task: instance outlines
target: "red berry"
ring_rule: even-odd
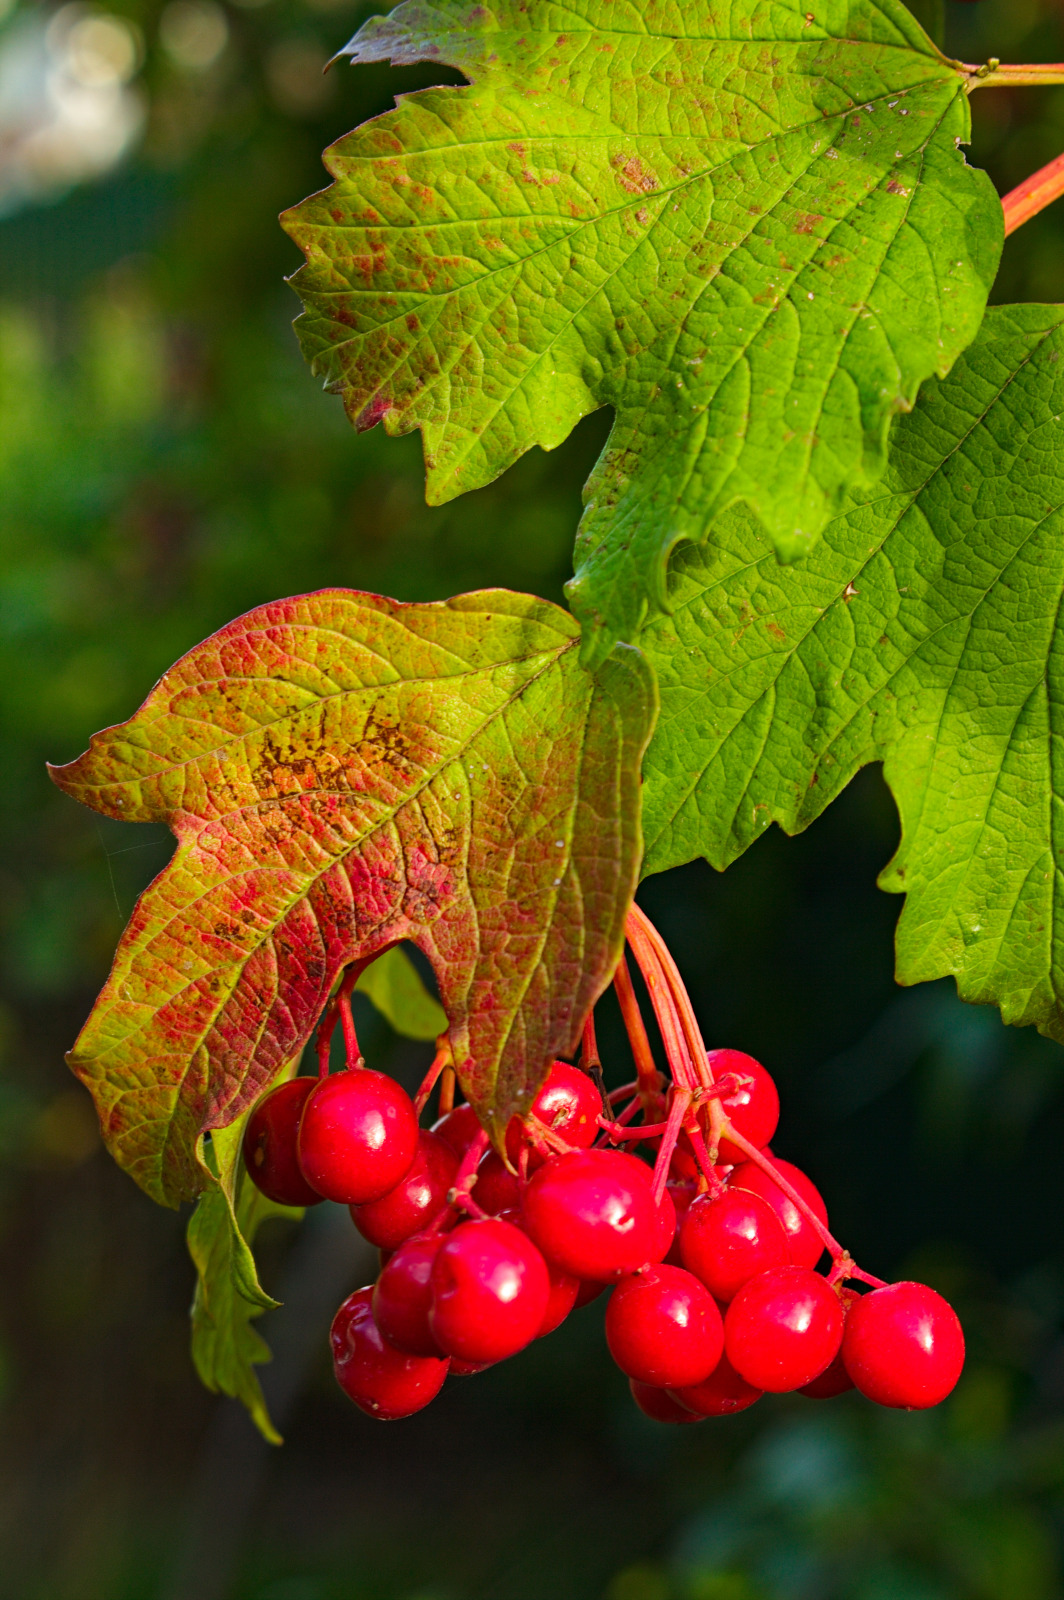
[[[652,1420],[669,1424],[691,1424],[704,1419],[697,1415],[678,1401],[665,1389],[631,1379],[629,1385],[633,1399],[640,1410]]]
[[[847,1315],[843,1356],[848,1372],[861,1393],[883,1406],[920,1410],[937,1404],[953,1390],[963,1368],[965,1352],[963,1330],[954,1310],[945,1299],[929,1287],[913,1282],[899,1282],[863,1295],[853,1303]]]
[[[448,1373],[448,1360],[407,1355],[390,1346],[382,1337],[373,1316],[371,1306],[372,1289],[368,1287],[358,1290],[344,1301],[333,1320],[330,1336],[335,1375],[342,1389],[361,1410],[381,1420],[395,1420],[418,1412],[437,1395]]]
[[[464,1103],[457,1106],[436,1121],[431,1131],[451,1146],[460,1160],[482,1127],[471,1104]]]
[[[602,1112],[601,1097],[592,1079],[579,1068],[562,1061],[555,1061],[532,1103],[529,1114],[573,1147],[586,1148],[592,1144],[599,1130],[597,1120]],[[537,1150],[535,1142],[537,1130],[525,1128],[521,1118],[513,1117],[507,1130],[506,1147],[509,1159],[516,1166],[523,1145],[528,1144],[530,1171],[542,1164],[550,1152]]]
[[[444,1207],[458,1166],[458,1159],[449,1145],[432,1133],[422,1131],[419,1136],[417,1151],[412,1166],[396,1187],[380,1198],[360,1206],[350,1206],[352,1220],[367,1240],[383,1249],[394,1250],[405,1240],[429,1225]]]
[[[554,1331],[565,1319],[573,1309],[582,1286],[580,1280],[566,1273],[544,1257],[549,1279],[549,1291],[547,1304],[542,1321],[534,1337],[541,1338]],[[526,1232],[520,1210],[513,1208],[500,1212],[501,1219],[508,1222]],[[595,1285],[599,1293],[604,1286]]]
[[[843,1348],[839,1351],[825,1370],[810,1383],[802,1386],[798,1392],[812,1398],[830,1399],[853,1388],[854,1384],[845,1366]],[[848,1317],[849,1307],[861,1297],[855,1290],[847,1287],[837,1289],[844,1316]],[[843,1347],[845,1343],[845,1329],[843,1335]]]
[[[683,1222],[691,1205],[698,1194],[696,1186],[691,1182],[671,1180],[666,1184],[666,1192],[672,1201],[676,1217],[676,1227],[669,1249],[664,1258],[669,1265],[683,1266],[680,1250],[680,1238]]]
[[[615,1150],[591,1149],[554,1158],[535,1171],[523,1195],[523,1214],[529,1233],[546,1256],[567,1272],[582,1279],[608,1282],[659,1258],[663,1254],[659,1214],[653,1203],[650,1169],[636,1159]]]
[[[793,1202],[766,1171],[750,1160],[736,1166],[729,1177],[729,1188],[742,1189],[757,1194],[773,1208],[787,1237],[791,1264],[813,1268],[825,1249],[816,1231]],[[775,1165],[823,1224],[827,1226],[828,1214],[822,1198],[810,1179],[795,1165],[773,1157]]]
[[[605,1319],[606,1340],[614,1361],[632,1379],[661,1387],[681,1387],[702,1381],[714,1370],[723,1351],[723,1324],[715,1301],[698,1279],[685,1269],[659,1264],[621,1280],[611,1297]]]
[[[423,1356],[442,1354],[431,1332],[429,1318],[432,1302],[431,1271],[437,1252],[448,1235],[437,1233],[419,1235],[405,1241],[383,1267],[373,1291],[372,1310],[379,1330],[388,1342],[406,1353]]]
[[[855,1387],[847,1370],[840,1350],[825,1370],[809,1383],[800,1386],[798,1392],[808,1397],[820,1399],[830,1399]]]
[[[722,1098],[721,1106],[739,1134],[759,1148],[769,1143],[776,1130],[779,1118],[779,1102],[777,1089],[771,1076],[761,1064],[745,1053],[730,1049],[707,1051],[707,1060],[715,1076],[733,1074],[750,1078],[752,1082],[737,1089],[734,1094]],[[718,1157],[722,1163],[740,1163],[747,1159],[745,1151],[724,1137],[719,1144]]]
[[[685,1267],[696,1275],[718,1300],[728,1302],[756,1275],[791,1263],[786,1236],[773,1208],[766,1201],[748,1191],[727,1189],[716,1199],[703,1194],[690,1205],[679,1236],[680,1255]]]
[[[449,1377],[466,1377],[478,1374],[490,1368],[495,1362],[469,1362],[451,1358],[449,1370]]]
[[[607,1286],[604,1282],[586,1280],[581,1282],[574,1304],[574,1309],[579,1309],[597,1299],[604,1293]]]
[[[702,1417],[729,1415],[744,1410],[761,1398],[764,1391],[750,1384],[736,1372],[726,1355],[722,1355],[717,1366],[708,1378],[700,1383],[669,1392],[676,1401]]]
[[[822,1373],[839,1351],[845,1318],[838,1296],[823,1277],[804,1267],[786,1266],[762,1274],[745,1284],[728,1308],[724,1322],[726,1354],[737,1371],[752,1384],[775,1394],[802,1388]]]
[[[574,1308],[581,1285],[580,1280],[564,1272],[552,1263],[546,1262],[549,1280],[549,1290],[547,1304],[535,1337],[542,1338],[554,1331],[565,1319]]]
[[[519,1208],[521,1203],[521,1186],[517,1177],[510,1172],[497,1152],[489,1149],[481,1159],[477,1167],[472,1198],[480,1208],[492,1215],[497,1215],[502,1211]]]
[[[297,1077],[277,1086],[259,1099],[249,1117],[245,1130],[242,1147],[244,1162],[250,1178],[267,1197],[281,1205],[308,1206],[318,1204],[323,1197],[312,1188],[301,1172],[297,1161],[296,1146],[299,1123],[307,1097],[316,1086],[317,1078]]]
[[[403,1088],[386,1074],[363,1068],[345,1070],[319,1080],[308,1097],[299,1128],[298,1160],[305,1179],[328,1200],[357,1206],[383,1197],[401,1181],[412,1165],[417,1148],[419,1130],[413,1104]]]
[[[461,1223],[445,1240],[432,1267],[433,1304],[429,1319],[431,1330],[442,1350],[467,1362],[494,1362],[515,1354],[535,1337],[544,1319],[550,1292],[548,1270],[541,1254],[529,1237],[515,1225],[495,1217]]]

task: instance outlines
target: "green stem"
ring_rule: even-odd
[[[977,66],[961,62],[960,67],[967,75],[969,92],[981,87],[999,87],[1064,83],[1064,63],[1004,65],[996,58],[991,58],[985,65]]]

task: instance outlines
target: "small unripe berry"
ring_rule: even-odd
[[[677,1402],[702,1417],[730,1415],[746,1409],[762,1397],[764,1391],[747,1382],[733,1367],[726,1355],[722,1355],[717,1366],[707,1379],[698,1384],[670,1391]]]
[[[305,1178],[325,1199],[357,1206],[380,1198],[396,1186],[411,1167],[417,1149],[419,1129],[412,1102],[403,1087],[384,1073],[356,1067],[319,1079],[307,1099],[300,1124],[297,1147],[300,1167]]]
[[[736,1295],[725,1315],[725,1352],[740,1375],[756,1387],[775,1393],[789,1392],[808,1384],[825,1370],[839,1350],[845,1317],[838,1297],[825,1278],[806,1268],[785,1266],[751,1279]]]
[[[297,1077],[279,1085],[260,1098],[248,1118],[242,1145],[243,1158],[247,1172],[260,1191],[278,1204],[303,1207],[318,1204],[323,1198],[307,1181],[300,1169],[297,1158],[297,1137],[299,1124],[308,1096],[318,1084],[315,1078]]]
[[[715,1076],[733,1074],[751,1079],[750,1083],[739,1088],[731,1095],[722,1098],[722,1108],[738,1133],[759,1148],[768,1144],[776,1130],[779,1118],[779,1099],[774,1080],[760,1063],[745,1053],[730,1049],[707,1051],[707,1060]],[[724,1137],[719,1144],[718,1157],[721,1163],[739,1163],[747,1159],[745,1151]]]
[[[962,1371],[965,1354],[964,1336],[958,1317],[946,1300],[926,1285],[901,1281],[857,1298],[848,1311],[842,1357],[857,1388],[874,1402],[894,1408],[923,1409],[937,1404],[952,1391]]]
[[[372,1289],[368,1287],[355,1292],[340,1307],[333,1322],[330,1335],[335,1375],[341,1388],[360,1409],[379,1420],[397,1420],[421,1410],[437,1395],[448,1373],[447,1359],[407,1355],[390,1346],[382,1337],[373,1316],[371,1306]]]
[[[535,1338],[544,1318],[551,1290],[546,1262],[531,1239],[520,1229],[498,1218],[486,1218],[463,1223],[447,1236],[434,1261],[431,1277],[433,1301],[429,1319],[432,1335],[443,1350],[465,1362],[494,1362],[511,1356]]]
[[[622,1371],[633,1380],[661,1387],[681,1387],[702,1381],[715,1369],[723,1350],[723,1327],[719,1309],[706,1288],[688,1270],[661,1264],[622,1279],[612,1294],[606,1313],[605,1332],[611,1355]]]
[[[454,1180],[459,1160],[448,1144],[430,1132],[422,1131],[419,1136],[417,1152],[409,1170],[396,1186],[381,1198],[350,1209],[352,1220],[367,1240],[383,1249],[394,1250],[405,1240],[427,1227],[445,1206],[447,1194]]]
[[[679,1250],[684,1266],[701,1280],[716,1299],[728,1303],[744,1285],[757,1274],[791,1263],[785,1232],[771,1206],[756,1194],[728,1188],[716,1200],[705,1194],[691,1204],[679,1235]]]

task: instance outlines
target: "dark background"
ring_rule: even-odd
[[[709,1042],[751,1050],[778,1076],[785,1110],[777,1151],[805,1165],[825,1193],[836,1230],[874,1273],[922,1276],[957,1300],[969,1335],[970,1363],[954,1398],[931,1414],[884,1413],[856,1400],[767,1399],[739,1419],[668,1431],[638,1416],[605,1353],[597,1305],[509,1364],[450,1386],[424,1415],[386,1428],[359,1415],[333,1386],[323,1338],[332,1308],[366,1270],[343,1213],[322,1206],[299,1233],[263,1232],[264,1274],[287,1304],[259,1325],[279,1354],[264,1379],[287,1435],[281,1451],[260,1443],[238,1408],[199,1389],[186,1351],[191,1275],[180,1216],[156,1209],[101,1152],[89,1101],[62,1064],[138,891],[167,858],[165,836],[96,819],[49,786],[43,763],[73,758],[96,728],[127,717],[176,656],[245,609],[283,595],[341,583],[417,600],[499,583],[561,599],[583,480],[606,433],[600,414],[550,457],[535,450],[497,484],[438,510],[423,506],[418,440],[355,435],[303,365],[289,326],[296,304],[281,280],[299,261],[275,214],[322,184],[321,147],[431,73],[319,67],[367,13],[347,0],[278,0],[226,10],[229,43],[210,67],[181,66],[162,44],[154,0],[113,0],[143,33],[147,131],[135,152],[110,177],[12,209],[0,225],[0,693],[4,997],[0,1017],[0,1590],[2,1600],[848,1600],[1035,1600],[1059,1595],[1064,1500],[1064,1237],[1060,1201],[1064,1107],[1059,1048],[958,1002],[949,983],[906,992],[893,985],[891,940],[898,904],[873,886],[896,841],[895,808],[873,768],[801,839],[769,834],[722,878],[700,864],[649,882],[641,893],[691,984]],[[987,163],[1002,192],[1064,148],[1064,88],[976,94],[974,160]],[[948,1],[947,48],[964,59],[1053,60],[1064,56],[1061,8],[1048,0]],[[1008,243],[996,299],[1064,299],[1064,204],[1029,225]],[[425,1054],[363,1013],[371,1058],[415,1081]],[[608,1004],[601,1024],[609,1072],[625,1070]],[[34,14],[26,7],[7,17],[0,44]]]

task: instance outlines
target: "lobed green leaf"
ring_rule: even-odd
[[[912,415],[898,422],[888,471],[876,491],[856,495],[805,562],[783,569],[750,519],[729,513],[710,549],[680,552],[669,582],[673,615],[654,619],[641,641],[660,678],[661,715],[645,765],[646,872],[703,855],[722,869],[775,821],[792,834],[808,825],[864,763],[880,759],[900,812],[902,840],[880,883],[907,896],[897,934],[898,978],[905,984],[952,974],[964,999],[998,1004],[1004,1017],[1064,1041],[1064,635],[1064,308],[1027,305],[990,310],[977,340],[944,381],[929,383]]]
[[[850,484],[872,482],[884,469],[888,428],[931,373],[944,374],[977,330],[1002,245],[1002,210],[988,177],[967,167],[958,146],[970,136],[966,74],[940,54],[899,0],[753,0],[720,6],[705,0],[497,0],[491,7],[459,0],[408,0],[387,17],[371,18],[346,48],[354,62],[440,60],[464,71],[473,86],[414,93],[325,152],[333,185],[287,213],[283,222],[308,259],[293,281],[306,307],[296,326],[310,364],[342,397],[355,426],[423,431],[429,500],[437,502],[488,482],[534,444],[550,449],[596,406],[615,407],[615,428],[589,486],[569,600],[585,628],[585,658],[598,660],[616,638],[634,638],[648,610],[662,601],[666,556],[679,540],[703,541],[716,518],[736,501],[752,506],[786,559],[809,549]]]

